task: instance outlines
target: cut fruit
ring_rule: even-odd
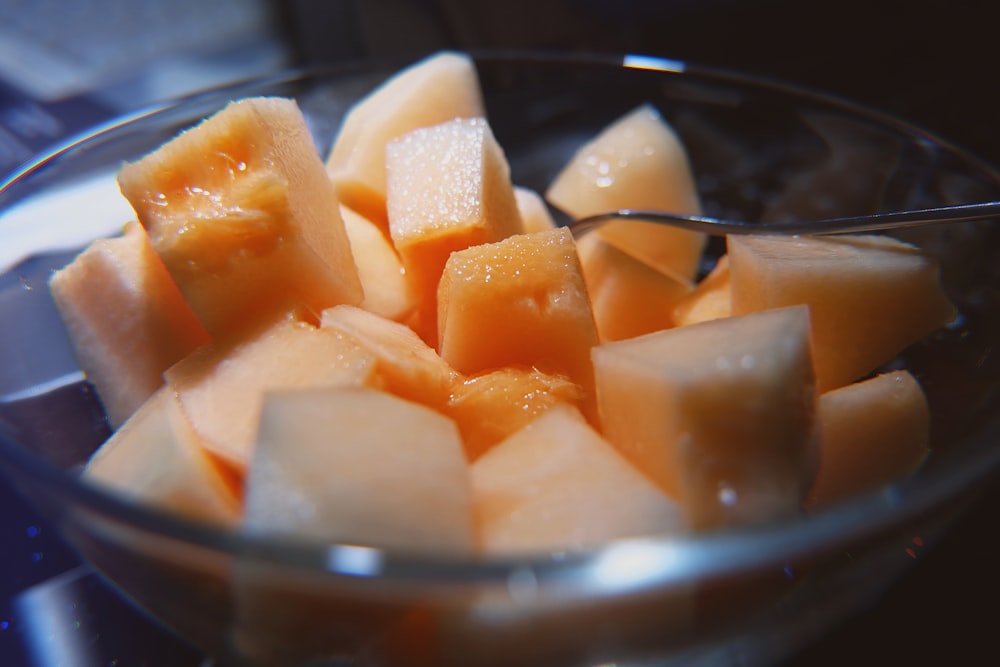
[[[241,513],[241,502],[224,474],[207,454],[181,410],[173,393],[161,387],[90,457],[83,472],[83,478],[136,502],[191,519],[235,526]]]
[[[342,305],[325,310],[321,316],[321,328],[328,329],[349,337],[373,356],[376,361],[376,370],[386,390],[402,398],[421,403],[441,411],[448,402],[454,387],[462,381],[461,375],[448,364],[409,327],[353,306]]]
[[[579,150],[557,176],[544,194],[547,200],[574,218],[620,209],[660,210],[686,214],[700,214],[701,207],[685,148],[676,134],[655,108],[648,104],[639,107],[612,123],[590,142]],[[705,235],[658,224],[638,221],[614,221],[605,224],[596,232],[624,250],[654,267],[693,280],[706,242]]]
[[[557,226],[541,195],[529,188],[514,185],[514,192],[518,209],[522,220],[523,233],[530,233],[551,230]]]
[[[674,327],[674,306],[693,290],[690,282],[676,275],[665,273],[648,265],[613,245],[596,233],[589,233],[578,239],[577,246],[601,343],[619,340]]]
[[[762,521],[796,514],[815,473],[816,453],[814,412],[816,397],[810,348],[808,307],[798,306],[680,327],[595,347],[593,354],[598,402],[605,437],[671,496],[681,501],[690,527],[701,530]]]
[[[342,388],[272,392],[264,399],[257,449],[247,483],[245,526],[250,532],[301,537],[410,552],[467,555],[474,549],[469,471],[454,423],[432,410],[371,388]]]
[[[471,246],[498,241],[520,231],[522,225],[505,156],[484,118],[454,120],[429,128],[417,129],[386,146],[387,200],[391,237],[406,270],[417,300],[417,313],[413,328],[430,344],[437,344],[437,288],[444,265],[451,253]]]
[[[677,327],[727,317],[732,314],[731,279],[728,256],[724,255],[719,258],[711,271],[697,284],[692,292],[681,299],[674,308],[674,320]]]
[[[480,549],[486,555],[513,555],[538,554],[592,547],[614,539],[680,531],[685,525],[679,505],[640,473],[597,433],[587,423],[576,409],[559,404],[489,451],[470,467]]]
[[[820,430],[820,463],[818,475],[806,501],[807,509],[814,510],[863,492],[872,490],[910,474],[917,470],[928,454],[930,419],[926,398],[917,380],[908,371],[891,371],[820,395],[818,407]]]
[[[139,223],[126,224],[123,236],[94,241],[67,266],[53,274],[49,286],[81,368],[100,398],[112,427],[118,427],[163,384],[163,371],[209,341],[209,336],[183,298]]]
[[[538,369],[545,373],[564,376],[582,388],[587,418],[597,419],[593,409],[593,374],[589,351],[599,340],[574,240],[567,228],[525,235],[516,235],[497,243],[483,244],[453,253],[448,260],[439,288],[440,350],[442,358],[461,373],[473,374],[509,366]]]
[[[263,394],[268,391],[290,388],[377,384],[375,357],[353,340],[331,330],[319,329],[309,324],[289,319],[269,325],[245,338],[214,341],[170,368],[165,375],[170,390],[176,393],[183,409],[208,450],[238,471],[244,473],[252,457]]]
[[[341,205],[340,211],[350,243],[364,293],[361,308],[396,321],[404,321],[415,310],[415,301],[401,261],[390,240],[373,222],[348,208]]]
[[[352,107],[345,117],[340,131],[326,162],[326,168],[336,188],[341,202],[378,224],[386,223],[386,144],[418,128],[429,127],[458,118],[475,118],[485,116],[477,72],[474,64],[467,55],[450,52],[441,52],[428,57],[401,71],[385,81]]]
[[[316,311],[340,303],[360,303],[363,294],[333,188],[296,101],[282,98],[249,98],[232,103],[197,126],[187,130],[137,162],[125,164],[119,172],[119,184],[188,303],[212,336],[228,335],[301,304]]]
[[[468,459],[472,462],[499,442],[530,422],[555,405],[564,403],[579,407],[583,394],[579,387],[562,376],[548,375],[537,370],[506,367],[467,378],[453,387],[451,397],[443,411],[456,422],[462,437]]]
[[[848,384],[886,364],[909,345],[953,321],[957,311],[941,287],[937,263],[915,246],[885,236],[792,237],[745,236],[728,238],[734,315],[798,304],[808,304],[811,313],[817,384],[820,392]]]

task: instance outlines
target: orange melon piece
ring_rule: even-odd
[[[549,230],[555,228],[556,224],[541,195],[533,189],[514,185],[514,192],[517,205],[521,218],[524,233],[530,233]]]
[[[209,457],[189,424],[172,392],[161,387],[92,455],[83,471],[83,478],[131,500],[188,518],[235,526],[241,513],[241,502],[223,473]]]
[[[919,467],[929,453],[930,416],[925,396],[917,380],[908,371],[892,371],[821,394],[818,405],[818,417],[820,428],[820,462],[818,475],[808,495],[805,507],[814,510],[859,493],[871,490],[912,473]]]
[[[354,341],[332,330],[318,328],[303,322],[287,319],[262,327],[249,336],[235,339],[217,340],[195,352],[166,371],[165,376],[170,390],[175,392],[185,413],[208,450],[239,472],[245,472],[253,454],[262,398],[265,392],[280,389],[377,383],[374,357]]]
[[[867,374],[892,359],[906,347],[952,321],[957,311],[940,286],[938,263],[915,246],[887,236],[811,237],[746,236],[728,238],[734,315],[797,304],[808,304],[811,312],[817,384],[820,392],[842,386]]]
[[[417,300],[417,312],[414,328],[429,344],[437,343],[436,299],[438,283],[445,263],[452,252],[483,243],[495,242],[520,231],[522,225],[505,156],[484,118],[454,120],[428,128],[418,129],[390,143],[386,148],[387,200],[391,237],[406,270]]]
[[[647,104],[637,108],[613,122],[591,141],[579,149],[546,190],[544,198],[576,219],[607,211],[623,209],[664,210],[687,214],[700,214],[701,207],[686,151],[680,139],[655,108]],[[703,234],[640,221],[614,221],[603,225],[597,232],[616,245],[651,265],[693,280],[707,239]]]
[[[585,411],[593,419],[593,374],[589,352],[598,341],[597,331],[573,236],[566,228],[559,228],[545,232],[513,236],[499,242],[480,245],[453,253],[447,262],[439,288],[440,348],[441,357],[460,373],[472,374],[508,366],[535,368],[545,373],[565,376],[583,390]]]
[[[571,550],[596,546],[612,539],[678,531],[684,527],[684,519],[678,504],[631,465],[589,425],[577,410],[565,405],[557,405],[499,444],[471,465],[471,479],[480,549],[484,554],[506,556]]]
[[[118,427],[163,384],[163,371],[208,341],[209,336],[185,301],[140,225],[134,222],[125,226],[123,235],[94,241],[68,265],[51,276],[49,286],[81,368],[101,399],[111,426]]]
[[[722,255],[708,274],[697,283],[692,292],[680,299],[674,308],[673,316],[676,325],[680,326],[727,317],[732,314],[731,291],[731,278],[728,255]]]
[[[454,386],[461,383],[461,376],[448,364],[409,327],[354,306],[340,305],[324,311],[321,315],[321,327],[349,337],[373,356],[376,362],[376,370],[383,383],[384,389],[406,399],[422,403],[439,410],[448,403]]]
[[[358,271],[364,294],[360,306],[369,311],[396,321],[403,321],[415,310],[415,301],[401,261],[390,240],[373,222],[343,205],[340,210]]]
[[[674,326],[674,309],[677,303],[688,295],[693,288],[690,282],[676,275],[660,271],[618,248],[596,233],[591,232],[578,239],[577,246],[583,271],[591,301],[600,341],[605,342],[629,338]]]
[[[815,388],[810,348],[808,307],[797,306],[675,328],[623,341],[601,344],[593,352],[598,402],[605,437],[652,480],[682,504],[690,527],[702,530],[789,516],[797,512],[815,472]]]
[[[145,157],[122,167],[117,180],[188,303],[211,334],[225,335],[248,328],[254,320],[275,316],[299,303],[317,311],[339,303],[360,303],[362,290],[334,191],[296,101],[282,98],[249,98],[234,102],[200,124],[184,132]]]
[[[581,405],[582,390],[564,377],[542,373],[536,369],[506,367],[467,378],[453,386],[450,398],[443,411],[456,422],[462,437],[467,457],[473,461],[501,441],[557,404]]]
[[[471,59],[463,54],[445,51],[431,55],[396,73],[352,106],[344,118],[340,131],[326,160],[326,168],[336,188],[341,202],[382,226],[386,233],[386,144],[418,128],[433,126],[457,118],[473,118],[485,116],[477,72]]]
[[[247,482],[244,526],[249,532],[288,535],[413,552],[463,555],[471,553],[474,544],[469,473],[457,430],[452,421],[428,408],[368,387],[333,388],[271,392],[264,398],[257,446]]]

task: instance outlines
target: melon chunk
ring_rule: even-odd
[[[578,238],[577,247],[601,342],[620,340],[675,326],[674,309],[678,302],[689,294],[693,288],[690,282],[674,274],[662,272],[614,246],[601,236],[592,232]]]
[[[456,422],[462,437],[467,457],[472,461],[558,403],[580,406],[583,395],[580,387],[563,377],[543,373],[535,369],[506,367],[469,377],[454,385],[448,403],[442,410]]]
[[[556,224],[541,195],[533,189],[514,185],[514,192],[518,209],[522,220],[523,232],[528,233],[553,229]]]
[[[807,499],[806,508],[815,509],[880,486],[910,474],[917,469],[929,453],[929,410],[924,393],[915,378],[908,371],[892,371],[824,393],[819,397],[818,416],[820,428],[820,463],[818,475]]]
[[[79,364],[100,398],[112,427],[118,427],[163,384],[163,371],[208,341],[209,336],[183,298],[141,226],[134,222],[125,226],[123,235],[94,241],[67,266],[53,274],[49,283],[51,294],[62,318]]]
[[[646,104],[617,119],[577,152],[552,182],[544,194],[547,200],[575,218],[621,209],[663,210],[687,214],[700,214],[701,207],[686,151],[680,139],[655,108]],[[689,280],[693,279],[707,238],[702,234],[641,221],[614,221],[603,225],[597,232],[616,245],[651,265],[677,274]]]
[[[318,329],[308,323],[287,319],[263,327],[246,337],[214,341],[168,369],[165,375],[170,390],[176,393],[183,409],[207,448],[239,472],[244,472],[253,455],[262,398],[265,392],[279,389],[349,385],[377,384],[374,356],[352,340],[330,329]]]
[[[288,535],[413,552],[458,555],[470,554],[474,546],[469,472],[456,427],[450,420],[430,409],[377,390],[360,387],[335,388],[273,392],[264,398],[257,446],[246,489],[245,527],[252,533]]]
[[[570,550],[596,546],[612,539],[677,531],[683,528],[684,520],[679,505],[640,473],[595,431],[575,409],[561,404],[552,408],[482,456],[470,468],[480,549],[487,555],[519,555]]]
[[[433,126],[457,118],[474,118],[486,116],[474,63],[467,55],[451,52],[442,52],[430,56],[398,72],[359,101],[348,111],[326,162],[326,168],[337,190],[340,201],[378,224],[386,223],[386,144],[418,128]]]
[[[812,237],[745,236],[728,238],[733,314],[737,314],[798,304],[810,306],[817,382],[820,392],[842,386],[865,375],[893,359],[904,348],[953,320],[957,311],[940,286],[938,264],[915,246],[886,236]]]
[[[439,355],[408,327],[354,306],[340,305],[324,311],[321,315],[321,327],[350,337],[371,354],[376,361],[376,369],[385,389],[405,399],[423,403],[435,409],[442,409],[450,399],[453,387],[461,382],[460,374],[442,359]]]
[[[386,146],[387,202],[391,238],[401,258],[416,296],[418,312],[413,328],[430,344],[437,343],[436,299],[438,283],[445,263],[452,252],[476,245],[498,241],[520,231],[522,225],[505,156],[484,118],[460,119],[413,131]]]
[[[711,271],[697,283],[692,292],[680,299],[674,308],[673,316],[676,325],[680,326],[727,317],[732,314],[731,279],[728,256],[724,255],[719,258]]]
[[[161,387],[91,456],[83,472],[83,478],[137,502],[192,519],[230,525],[237,524],[241,511],[241,502],[225,475],[208,456],[180,408],[173,393]]]
[[[184,132],[140,160],[123,165],[118,176],[121,191],[130,202],[183,295],[212,336],[242,331],[253,321],[272,317],[300,303],[317,311],[339,303],[360,303],[362,290],[334,192],[302,114],[294,99],[257,97],[235,101],[200,124]]]
[[[364,294],[360,306],[369,311],[396,321],[404,321],[415,310],[415,302],[402,262],[390,240],[373,222],[343,205],[340,210],[358,271]]]
[[[593,352],[598,402],[605,437],[664,490],[682,503],[689,526],[701,530],[789,516],[797,512],[815,471],[815,388],[810,348],[808,307],[798,306],[700,323],[597,346]]]
[[[592,405],[593,377],[589,351],[598,342],[597,331],[574,240],[567,228],[525,235],[516,235],[499,242],[480,245],[453,253],[448,260],[439,288],[441,357],[459,372],[472,374],[508,366],[536,368],[545,373],[563,375],[582,388],[585,406]],[[588,418],[597,418],[590,408],[585,408]]]

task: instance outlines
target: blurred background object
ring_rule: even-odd
[[[102,0],[3,0],[0,4],[0,171],[7,171],[36,152],[95,123],[152,102],[289,67],[327,64],[349,59],[423,53],[438,49],[555,49],[649,54],[740,70],[842,96],[900,116],[1000,165],[1000,132],[996,131],[993,70],[998,60],[994,38],[1000,7],[988,0],[948,3],[930,0],[842,0],[833,4],[776,0],[507,0],[491,3],[456,0]],[[0,665],[47,667],[66,633],[83,636],[88,650],[67,667],[99,665],[195,666],[203,659],[134,613],[78,564],[74,556],[8,489],[0,489]],[[970,664],[992,646],[994,611],[980,615],[1000,593],[1000,576],[993,563],[1000,541],[989,527],[1000,504],[1000,490],[987,498],[937,546],[913,555],[919,561],[911,575],[891,589],[885,600],[791,662],[796,667],[853,664]]]

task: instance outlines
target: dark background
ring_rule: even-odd
[[[6,150],[0,133],[0,158],[39,148],[57,135],[160,96],[222,80],[288,65],[317,63],[375,55],[425,52],[440,48],[544,48],[652,54],[746,71],[845,97],[900,116],[1000,165],[1000,134],[997,130],[997,4],[992,2],[853,0],[826,2],[703,0],[509,0],[487,4],[461,0],[295,0],[288,2],[219,3],[202,14],[202,22],[219,21],[217,28],[202,25],[203,42],[154,37],[163,31],[183,32],[182,22],[197,22],[199,17],[170,13],[154,2],[138,3],[130,16],[140,24],[124,23],[108,36],[98,24],[88,33],[83,24],[55,14],[59,2],[8,0],[0,10],[0,110],[36,105],[55,119],[57,128],[22,136],[8,127]],[[828,665],[942,665],[989,664],[1000,614],[995,605],[1000,595],[997,525],[1000,491],[992,490],[940,543],[923,552],[909,575],[893,586],[879,604],[856,617],[788,663],[788,667],[824,667]],[[0,488],[0,553],[4,554],[2,594],[9,597],[74,565],[73,556],[5,490]],[[91,583],[80,589],[96,616],[106,618],[99,637],[109,665],[195,665],[201,662],[195,653],[172,642],[143,620],[120,615],[120,604]],[[5,32],[43,46],[71,62],[74,53],[91,55],[98,73],[82,87],[33,84],[31,67],[11,61],[11,49],[3,50]],[[0,665],[26,664],[16,612],[5,599],[0,604]],[[224,12],[255,14],[237,31]],[[101,48],[120,55],[113,68],[95,56]],[[132,68],[120,65],[132,53]],[[146,50],[134,47],[145,39]]]

